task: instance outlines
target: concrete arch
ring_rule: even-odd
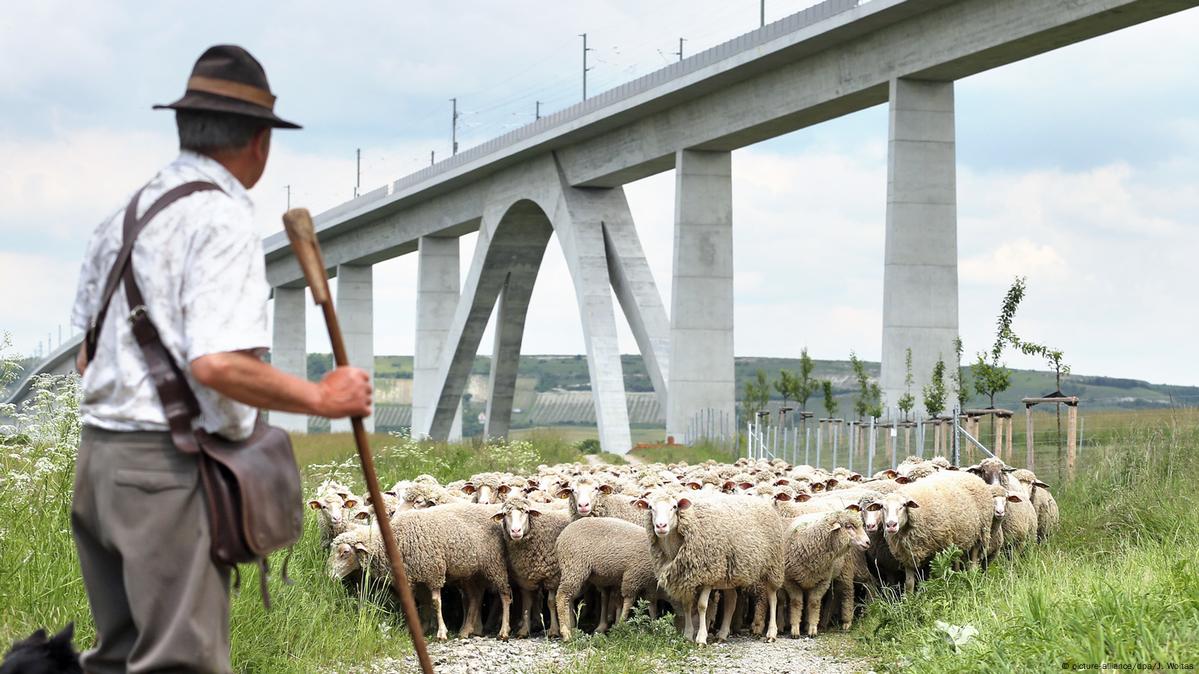
[[[574,188],[565,183],[551,154],[542,159],[496,175],[490,187],[471,266],[454,317],[429,404],[433,412],[420,433],[438,439],[446,437],[492,309],[499,303],[495,336],[486,432],[490,436],[506,435],[510,421],[519,354],[531,292],[551,235],[557,233],[572,279],[580,312],[601,443],[606,452],[625,453],[631,444],[612,293],[614,286],[661,396],[665,400],[665,370],[669,339],[669,323],[640,248],[622,189]]]

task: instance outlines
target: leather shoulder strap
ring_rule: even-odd
[[[221,189],[216,184],[204,181],[193,181],[175,187],[165,193],[155,201],[141,218],[136,218],[140,198],[145,186],[136,192],[125,210],[123,229],[123,241],[108,275],[98,310],[86,335],[85,344],[87,358],[89,363],[94,359],[100,332],[105,321],[108,308],[113,295],[125,269],[131,260],[133,247],[137,237],[152,218],[172,203],[196,192]]]

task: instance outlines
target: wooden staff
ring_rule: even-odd
[[[381,493],[369,444],[362,417],[352,417],[351,422],[361,465],[389,563],[393,584],[399,593],[406,621],[422,671],[426,674],[434,673],[420,621],[402,560]],[[288,210],[283,217],[284,225],[295,256],[307,281],[315,303],[322,308],[332,348],[336,367],[349,365],[343,338],[329,291],[325,266],[310,214],[306,208]]]

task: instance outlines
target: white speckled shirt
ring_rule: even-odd
[[[245,438],[252,430],[258,410],[227,398],[195,381],[187,364],[203,355],[250,350],[262,354],[268,346],[267,307],[269,288],[266,281],[262,245],[252,219],[252,203],[242,184],[219,163],[207,157],[185,151],[150,182],[139,199],[139,216],[169,189],[190,181],[211,181],[224,190],[194,193],[177,201],[159,213],[139,235],[132,256],[137,281],[145,299],[148,313],[168,350],[185,371],[202,410],[197,425],[235,440]],[[127,320],[129,310],[123,287],[119,286],[113,296],[93,362],[88,365],[83,381],[82,423],[114,431],[168,429],[159,399]],[[107,275],[121,246],[125,199],[120,209],[96,228],[82,266],[71,324],[84,331],[98,311]]]

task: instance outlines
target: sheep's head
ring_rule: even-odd
[[[560,498],[570,498],[575,512],[580,516],[588,516],[592,514],[596,503],[601,494],[610,494],[613,490],[609,484],[600,484],[590,477],[586,476],[578,477],[569,485],[561,489],[556,496]]]
[[[365,543],[361,541],[353,541],[347,540],[343,537],[337,537],[330,546],[331,551],[327,564],[328,575],[335,580],[343,579],[352,573],[363,568],[368,551]]]
[[[979,463],[967,468],[966,471],[971,473],[981,478],[989,485],[1004,485],[1004,473],[1011,473],[1017,469],[1006,465],[1000,459],[989,457]]]
[[[841,532],[846,538],[846,545],[852,545],[863,551],[870,547],[870,540],[863,528],[861,516],[861,508],[856,504],[850,504],[844,509],[829,515],[825,520],[825,524],[831,532]]]
[[[993,498],[993,515],[996,519],[1004,517],[1006,514],[1007,503],[1017,503],[1023,501],[1023,498],[1014,492],[1010,492],[1004,487],[1000,485],[991,485],[991,494]]]
[[[501,525],[511,540],[520,541],[528,534],[532,518],[541,515],[540,511],[533,507],[527,499],[522,496],[513,496],[504,502],[499,512],[493,515],[492,519]]]
[[[634,501],[634,505],[640,509],[648,511],[650,515],[650,524],[655,535],[659,537],[666,537],[676,530],[678,522],[678,513],[691,507],[692,501],[685,496],[673,494],[669,492],[664,491],[651,494]]]
[[[891,534],[897,533],[908,525],[909,517],[909,511],[920,507],[919,503],[903,494],[896,493],[886,496],[882,501],[871,504],[868,508],[881,508],[883,515],[883,522],[886,533]]]
[[[472,501],[483,504],[492,504],[500,502],[511,490],[510,486],[503,481],[498,473],[485,473],[474,476],[462,486],[462,491],[472,497]]]
[[[339,527],[358,504],[357,500],[351,495],[344,496],[340,493],[328,492],[323,492],[316,498],[309,501],[309,508],[318,511],[328,526]]]
[[[862,497],[859,501],[859,505],[865,531],[870,532],[878,531],[882,525],[884,517],[884,509],[881,502],[874,496],[867,495]]]

